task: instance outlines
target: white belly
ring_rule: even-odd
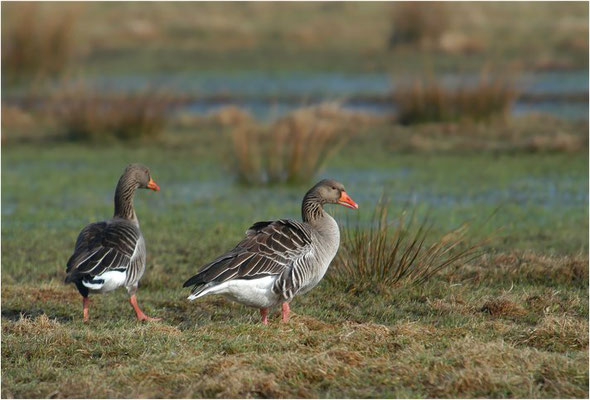
[[[231,300],[248,306],[260,308],[266,308],[274,306],[280,302],[279,296],[275,295],[272,291],[273,284],[277,278],[276,276],[269,276],[257,279],[237,279],[228,281],[212,287],[205,290],[194,297],[190,295],[189,300],[209,294],[220,294]]]
[[[82,284],[90,290],[90,292],[97,293],[104,293],[109,292],[118,288],[124,285],[126,277],[126,272],[121,271],[111,270],[112,271],[107,271],[102,274],[95,277],[91,281],[83,280]]]

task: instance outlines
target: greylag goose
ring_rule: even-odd
[[[146,253],[145,242],[139,227],[139,223],[133,205],[133,200],[136,189],[141,188],[158,191],[159,187],[151,177],[148,168],[140,164],[130,164],[126,168],[116,187],[114,202],[114,217],[108,220],[89,224],[81,231],[77,239],[74,252],[68,261],[65,282],[73,282],[83,298],[83,322],[89,321],[89,293],[104,293],[109,292],[121,286],[125,286],[130,296],[129,300],[139,320],[155,321],[160,319],[150,318],[142,312],[137,303],[136,294],[139,281],[145,271]]]
[[[340,204],[356,210],[359,206],[349,197],[342,184],[334,180],[322,180],[309,190],[304,197],[302,204],[302,222],[287,219],[257,222],[246,231],[246,236],[236,247],[209,263],[203,266],[199,273],[186,281],[184,287],[194,285],[189,301],[210,294],[221,294],[233,301],[260,309],[263,325],[268,323],[268,309],[282,303],[282,322],[288,322],[290,309],[289,304],[293,297],[307,292],[317,285],[326,272],[339,247],[340,234],[338,224],[322,207],[328,203]]]

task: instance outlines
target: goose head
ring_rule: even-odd
[[[145,165],[134,163],[136,164],[129,164],[126,168],[124,174],[129,180],[137,185],[136,187],[146,189],[150,189],[154,191],[158,191],[159,187],[152,178],[149,169]]]
[[[314,197],[318,198],[322,204],[339,204],[352,209],[358,209],[358,204],[354,202],[346,192],[343,184],[333,179],[324,179],[316,184],[310,191],[315,195]]]

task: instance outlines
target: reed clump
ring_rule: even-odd
[[[342,145],[348,137],[346,122],[350,116],[336,105],[325,104],[317,106],[304,108],[292,112],[267,126],[256,124],[244,124],[233,129],[231,135],[235,172],[241,182],[247,184],[274,184],[285,183],[292,184],[306,182],[313,178],[326,162]]]
[[[476,85],[453,88],[446,87],[432,78],[417,80],[412,85],[399,88],[393,95],[394,102],[397,107],[397,121],[404,125],[431,122],[455,122],[464,120],[481,121],[497,117],[506,118],[517,96],[517,92],[510,80],[503,78],[489,78],[485,73]]]
[[[415,285],[422,284],[439,272],[452,266],[468,262],[480,256],[483,246],[490,238],[485,238],[473,244],[469,244],[470,223],[466,223],[433,239],[431,232],[432,225],[427,220],[417,221],[414,212],[409,213],[405,211],[392,221],[388,214],[388,201],[382,199],[377,205],[369,225],[361,224],[359,220],[342,231],[340,250],[327,278],[333,283],[344,285],[351,291],[362,290],[369,287],[378,288],[386,288],[394,286]]]
[[[172,109],[178,100],[168,93],[159,90],[147,89],[136,92],[118,93],[104,93],[84,85],[73,85],[73,86],[58,90],[52,97],[51,116],[59,132],[71,140],[91,141],[108,139],[129,140],[155,137],[160,134],[170,118]]]
[[[57,13],[38,3],[28,2],[16,3],[3,5],[3,11],[9,16],[3,25],[2,34],[2,66],[3,74],[14,82],[26,79],[39,79],[58,75],[66,70],[75,52],[74,33],[77,16],[76,7],[64,12]]]
[[[389,40],[389,47],[392,48],[401,45],[417,45],[421,47],[437,45],[442,35],[448,28],[450,23],[447,9],[445,4],[438,2],[395,2],[392,8],[392,28]]]

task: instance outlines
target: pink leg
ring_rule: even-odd
[[[88,322],[89,318],[89,298],[87,297],[83,297],[83,322]]]
[[[268,308],[262,308],[261,307],[260,312],[262,319],[262,324],[267,325],[268,325]]]
[[[137,315],[138,320],[141,321],[158,321],[163,320],[160,318],[153,318],[149,317],[142,312],[137,303],[136,295],[132,295],[129,300]]]
[[[290,311],[289,303],[285,302],[283,303],[282,304],[282,322],[286,323],[289,319],[289,315]]]

